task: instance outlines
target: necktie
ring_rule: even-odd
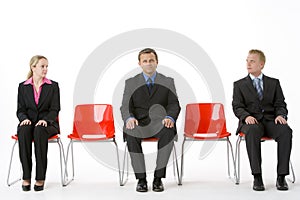
[[[263,92],[260,82],[261,80],[258,78],[254,78],[254,85],[256,89],[259,99],[260,100],[262,100],[263,96]]]
[[[147,85],[148,89],[150,95],[151,93],[151,91],[153,87],[153,83],[151,78],[148,78],[147,83]]]

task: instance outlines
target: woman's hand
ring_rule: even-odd
[[[41,125],[42,126],[47,127],[47,122],[44,120],[39,120],[37,124],[35,126]]]
[[[23,120],[20,124],[20,126],[27,125],[31,125],[31,121],[28,119]]]

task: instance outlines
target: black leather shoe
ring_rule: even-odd
[[[146,179],[139,179],[138,183],[137,184],[136,191],[139,192],[147,192],[148,190],[147,182]]]
[[[265,189],[262,179],[262,177],[260,176],[255,176],[254,179],[253,186],[253,190],[258,191],[264,191]]]
[[[41,186],[35,185],[34,186],[34,191],[42,191],[44,189],[44,185],[39,185]]]
[[[285,176],[279,176],[278,175],[276,184],[277,190],[288,190],[288,185],[285,179]]]
[[[164,191],[164,187],[162,182],[161,179],[162,178],[157,178],[155,177],[153,182],[153,186],[152,187],[153,191],[157,192],[161,192]]]
[[[25,191],[30,191],[31,189],[31,185],[30,184],[28,185],[22,185],[22,190]]]

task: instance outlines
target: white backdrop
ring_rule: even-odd
[[[289,111],[289,123],[294,131],[292,158],[296,172],[300,173],[300,160],[296,155],[299,150],[299,132],[300,127],[297,121],[298,104],[300,97],[298,90],[298,67],[300,47],[299,35],[300,3],[296,0],[281,1],[277,0],[213,0],[209,1],[199,0],[188,0],[184,1],[170,0],[154,0],[150,1],[130,0],[124,1],[120,0],[100,1],[85,0],[43,1],[33,0],[23,1],[22,0],[0,1],[0,71],[1,77],[0,91],[2,91],[0,107],[0,156],[1,160],[0,185],[5,185],[9,154],[12,143],[10,136],[16,130],[17,122],[16,114],[17,92],[18,83],[25,80],[29,67],[28,63],[32,56],[38,54],[46,56],[49,61],[48,77],[59,82],[61,93],[61,106],[60,119],[63,143],[67,145],[66,135],[72,131],[73,108],[73,95],[76,79],[83,63],[92,51],[108,39],[121,33],[137,29],[148,28],[159,28],[174,31],[184,35],[199,44],[213,61],[221,77],[225,92],[225,105],[228,130],[234,134],[237,124],[237,120],[232,112],[231,104],[233,81],[243,77],[247,74],[245,62],[248,50],[254,48],[260,49],[265,52],[267,60],[264,73],[269,76],[279,78],[285,95]],[[276,172],[276,146],[274,144],[264,148],[263,167],[273,177]],[[123,67],[138,68],[136,54],[116,63]],[[173,63],[172,56],[165,55],[171,60],[163,59],[163,52],[160,57],[163,65],[168,66],[172,65],[175,69],[182,67]],[[250,172],[247,160],[243,163],[245,170],[243,177],[250,177]],[[209,96],[204,92],[202,100],[199,94],[199,101],[209,101]],[[108,169],[103,175],[108,177],[111,173]],[[231,141],[235,144],[236,136],[232,136]],[[85,162],[92,160],[87,154]],[[104,167],[96,163],[92,163],[99,168]],[[100,99],[99,94],[95,94],[95,99]],[[274,155],[268,161],[268,154]],[[189,79],[188,71],[184,76]],[[182,116],[186,105],[181,105],[183,109]],[[245,148],[242,154],[246,156]],[[121,137],[120,131],[117,137]],[[84,148],[81,153],[85,154]],[[199,151],[197,147],[195,154]]]

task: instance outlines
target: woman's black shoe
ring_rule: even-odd
[[[34,185],[34,190],[37,191],[42,191],[44,189],[44,185],[38,186],[39,185]]]
[[[30,184],[28,185],[22,185],[22,190],[25,191],[30,191],[31,189],[31,185]]]

